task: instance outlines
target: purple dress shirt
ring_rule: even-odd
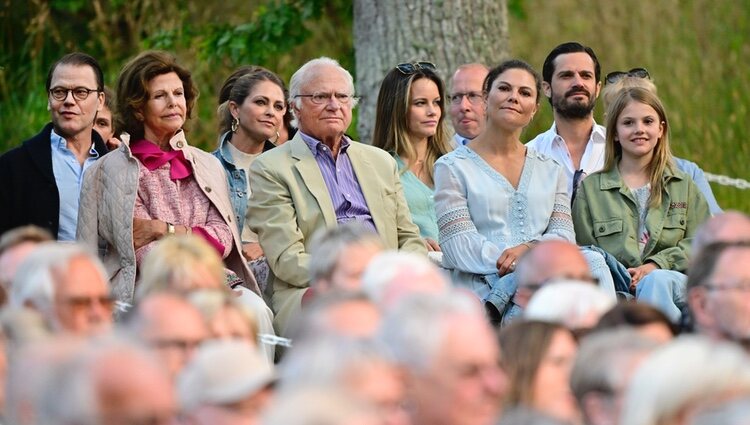
[[[318,165],[327,188],[335,211],[337,222],[342,223],[353,221],[359,221],[368,228],[377,233],[376,228],[347,152],[351,142],[345,135],[342,139],[337,159],[334,159],[330,149],[320,141],[300,131],[300,135],[311,151]]]

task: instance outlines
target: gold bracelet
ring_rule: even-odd
[[[166,222],[167,228],[167,233],[171,235],[174,235],[176,230],[175,231],[175,227],[172,223]]]

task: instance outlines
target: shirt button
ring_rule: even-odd
[[[183,146],[184,145],[182,141],[178,141],[176,144],[177,148],[180,148],[180,150]]]
[[[213,190],[209,187],[207,186],[203,188],[205,189],[204,190],[209,193]]]
[[[603,232],[605,231],[605,227],[604,226],[600,226],[598,230],[600,231],[598,232]]]

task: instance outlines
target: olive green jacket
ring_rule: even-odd
[[[684,272],[687,268],[691,242],[696,230],[710,216],[707,202],[690,177],[676,169],[670,170],[668,166],[664,173],[664,189],[660,208],[649,207],[646,223],[650,238],[641,255],[638,240],[638,210],[636,201],[628,187],[624,183],[618,170],[615,166],[612,170],[595,173],[585,178],[577,192],[572,211],[576,238],[579,245],[595,245],[607,251],[626,267],[637,267],[650,260],[662,269]]]

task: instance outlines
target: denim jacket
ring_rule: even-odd
[[[642,254],[639,249],[637,232],[639,216],[636,202],[630,190],[624,183],[616,166],[612,170],[595,173],[584,179],[573,204],[573,218],[577,242],[581,245],[595,245],[610,253],[626,267],[636,267],[648,261],[655,263],[661,269],[684,272],[687,268],[691,242],[696,229],[710,216],[707,202],[690,177],[676,169],[670,170],[668,166],[663,175],[664,187],[660,208],[649,207],[646,223],[650,236]]]
[[[242,234],[247,208],[248,195],[247,190],[247,180],[248,170],[242,169],[238,169],[235,165],[227,144],[231,138],[232,132],[226,132],[219,137],[219,148],[212,153],[220,160],[220,161],[225,170],[229,187],[229,193],[240,235]],[[275,145],[267,140],[264,145],[263,153],[275,147]]]

